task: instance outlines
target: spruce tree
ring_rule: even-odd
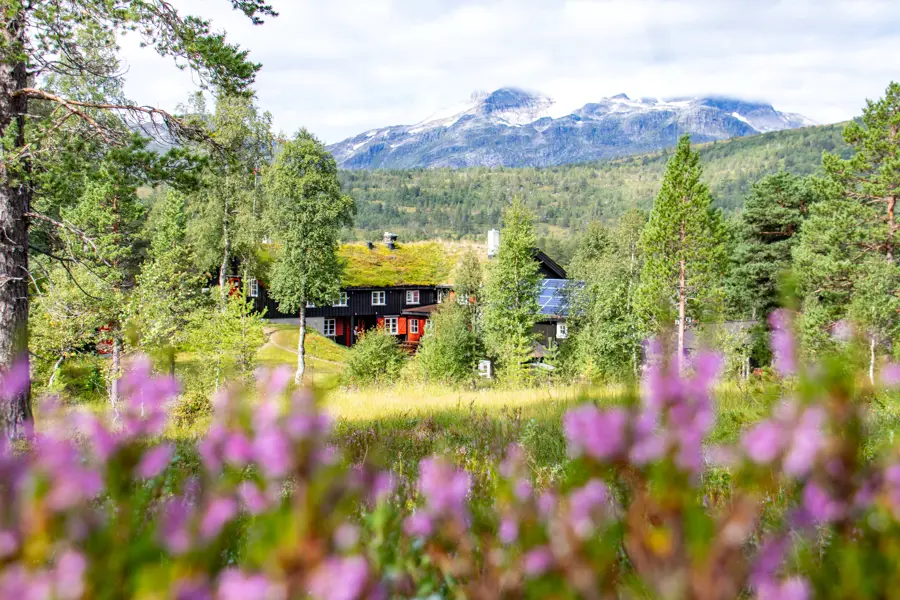
[[[484,294],[484,328],[487,350],[499,363],[498,371],[511,384],[521,384],[527,379],[525,365],[530,358],[536,337],[532,330],[539,317],[538,297],[540,288],[539,266],[535,258],[535,232],[533,216],[517,197],[505,211],[499,250],[488,266]]]
[[[737,227],[737,237],[728,278],[728,294],[732,312],[738,316],[763,319],[779,305],[779,285],[781,277],[792,267],[792,251],[797,242],[801,226],[809,214],[810,207],[823,197],[823,193],[815,181],[783,171],[765,177],[753,185],[745,201]]]
[[[274,163],[264,172],[264,183],[269,205],[269,221],[276,241],[280,247],[280,253],[274,265],[269,291],[283,313],[295,312],[299,315],[298,358],[295,380],[300,384],[305,368],[305,317],[307,304],[331,304],[338,297],[342,275],[342,266],[337,254],[341,228],[351,227],[356,207],[352,198],[342,193],[337,176],[337,164],[322,143],[306,130],[301,130],[292,140],[284,144]]]
[[[660,191],[655,200],[648,223],[641,236],[641,247],[644,259],[636,302],[649,332],[658,334],[670,323],[673,312],[676,316],[678,358],[682,360],[684,353],[685,330],[689,319],[697,320],[711,301],[719,297],[725,262],[722,223],[718,212],[712,208],[712,197],[707,187],[701,180],[702,171],[698,153],[691,150],[689,136],[684,134],[680,139],[672,157],[668,162]]]

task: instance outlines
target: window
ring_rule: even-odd
[[[249,279],[249,296],[254,298],[258,297],[259,292],[258,279]]]
[[[384,320],[385,331],[390,334],[397,335],[398,333],[398,317],[386,317]]]
[[[406,293],[406,304],[420,304],[420,294],[419,290],[408,290]]]
[[[418,334],[419,332],[419,320],[417,319],[411,319],[409,322],[409,327],[410,333],[414,334]]]
[[[326,318],[324,321],[323,331],[323,335],[327,337],[334,337],[336,334],[336,319],[330,318],[331,319]]]
[[[374,306],[382,306],[386,304],[386,291],[373,291],[371,298],[371,304]]]
[[[439,304],[443,303],[444,300],[447,296],[447,290],[443,289],[438,289],[437,292],[437,303]]]
[[[556,331],[556,337],[559,339],[565,339],[567,336],[567,324],[564,322],[557,322]]]
[[[344,307],[348,306],[348,292],[340,292],[337,301],[332,305],[335,307]]]
[[[305,303],[305,307],[308,308],[313,308],[316,306],[310,301],[308,301]]]

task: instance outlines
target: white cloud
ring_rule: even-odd
[[[304,125],[330,143],[378,126],[415,122],[439,109],[468,97],[472,91],[515,85],[545,93],[570,108],[624,91],[633,97],[717,94],[770,101],[780,109],[800,113],[822,123],[843,120],[858,114],[866,98],[878,97],[896,73],[892,60],[900,51],[900,4],[878,0],[734,0],[727,2],[700,0],[272,0],[281,16],[254,28],[224,0],[180,0],[175,4],[185,11],[212,19],[215,28],[228,31],[229,39],[251,50],[251,58],[264,64],[256,85],[261,106],[273,113],[277,128],[290,132]],[[126,90],[136,101],[172,108],[196,87],[190,76],[126,38],[121,45],[130,68]]]

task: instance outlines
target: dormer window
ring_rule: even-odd
[[[420,302],[420,290],[408,290],[406,293],[406,304],[411,305],[418,305]]]

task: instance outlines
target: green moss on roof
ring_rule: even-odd
[[[390,250],[384,244],[379,242],[370,251],[364,243],[344,244],[338,253],[345,262],[344,286],[374,286],[433,285],[449,283],[451,274],[457,260],[457,254],[439,242],[422,242],[398,243],[394,250]]]

